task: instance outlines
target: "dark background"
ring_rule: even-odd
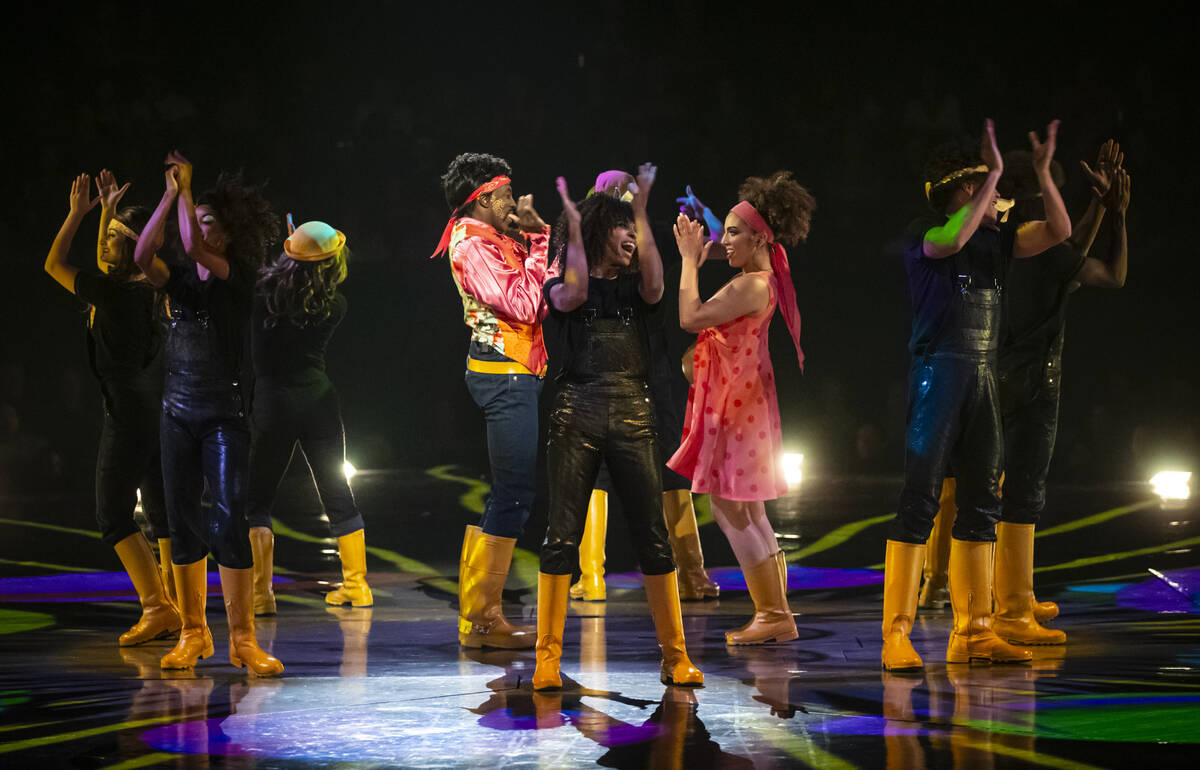
[[[1089,195],[1077,166],[1111,136],[1121,141],[1133,181],[1129,280],[1123,291],[1080,290],[1071,301],[1060,443],[1053,474],[1060,479],[1142,478],[1168,461],[1194,468],[1198,454],[1197,261],[1194,245],[1197,108],[1191,94],[1198,26],[1194,3],[1141,3],[1119,11],[1057,3],[878,7],[874,4],[789,4],[789,9],[707,2],[546,4],[266,3],[155,5],[97,2],[77,7],[27,3],[9,11],[5,69],[2,339],[0,346],[0,449],[5,487],[89,484],[100,408],[84,355],[82,306],[42,272],[42,259],[64,215],[71,176],[107,167],[134,184],[123,202],[153,206],[161,193],[164,154],[178,147],[195,162],[198,190],[226,168],[266,181],[279,211],[332,223],[347,233],[354,253],[346,289],[352,311],[331,346],[330,369],[342,393],[352,460],[362,468],[457,462],[483,469],[482,423],[461,382],[467,335],[447,264],[427,259],[448,215],[438,178],[453,155],[468,150],[498,153],[513,163],[516,193],[530,192],[548,222],[559,214],[553,182],[562,173],[580,197],[598,171],[653,160],[661,169],[651,202],[657,231],[665,232],[686,183],[721,215],[745,176],[790,168],[819,200],[811,239],[791,252],[808,358],[804,377],[796,369],[783,323],[775,322],[772,339],[787,444],[805,452],[807,469],[838,473],[900,471],[909,325],[907,289],[895,244],[907,221],[923,210],[920,165],[928,148],[948,138],[977,133],[984,117],[994,117],[1002,150],[1027,147],[1026,132],[1061,117],[1058,157],[1068,172],[1063,196],[1076,219]],[[93,265],[95,219],[87,220],[71,252],[77,266]],[[706,267],[708,285],[720,284],[728,267]],[[679,262],[673,243],[659,242],[668,265]],[[1106,228],[1092,255],[1107,256]]]

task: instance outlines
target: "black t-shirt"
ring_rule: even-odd
[[[1000,363],[1003,368],[1007,362],[1045,358],[1062,334],[1065,322],[1069,285],[1084,263],[1085,257],[1064,242],[1039,255],[1026,259],[1014,260],[1010,267],[1003,307]]]
[[[932,342],[949,331],[954,319],[950,312],[954,295],[962,282],[968,280],[973,288],[1003,288],[1007,280],[1008,267],[1012,260],[1016,229],[1014,223],[1002,223],[996,228],[980,226],[961,251],[947,258],[933,259],[923,256],[924,235],[932,228],[945,224],[946,217],[927,216],[912,221],[907,228],[903,240],[905,267],[909,280],[913,317],[909,349],[913,355],[924,355]]]
[[[178,314],[193,320],[201,319],[213,325],[215,342],[220,348],[218,352],[233,372],[249,373],[246,363],[247,336],[255,278],[254,270],[231,258],[229,262],[229,275],[223,280],[214,276],[202,281],[197,273],[196,264],[190,261],[167,263],[170,275],[163,289],[167,296],[169,312],[173,318]]]
[[[347,313],[347,301],[340,291],[333,297],[329,317],[299,328],[286,318],[277,318],[274,326],[266,326],[268,315],[265,300],[261,294],[255,294],[251,327],[252,354],[255,376],[282,379],[293,379],[324,372],[327,346],[336,329]]]
[[[101,275],[80,272],[75,276],[74,293],[82,300],[96,309],[89,330],[89,357],[94,374],[102,381],[132,381],[146,376],[154,367],[161,341],[155,313],[155,289],[144,281],[124,281]]]
[[[597,318],[619,318],[626,313],[637,326],[649,361],[649,343],[646,330],[646,316],[661,304],[650,305],[642,298],[639,289],[641,278],[640,273],[627,273],[608,279],[589,277],[587,298],[583,304],[569,313],[563,313],[555,308],[550,298],[551,289],[565,280],[563,276],[555,276],[544,283],[543,291],[550,308],[550,314],[560,324],[559,347],[559,376],[571,370],[575,355],[586,341],[585,318],[590,316]]]

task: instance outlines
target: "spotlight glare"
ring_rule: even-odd
[[[343,470],[347,480],[352,479],[358,472],[354,465],[349,460],[344,460],[343,465]]]
[[[1150,483],[1155,493],[1161,497],[1163,501],[1180,501],[1187,500],[1190,496],[1190,488],[1189,484],[1191,473],[1182,471],[1165,471],[1158,473],[1150,479]]]
[[[802,481],[802,467],[804,455],[800,453],[783,453],[782,459],[783,470],[786,482],[790,485],[799,485]]]

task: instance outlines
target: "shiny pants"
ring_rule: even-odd
[[[1041,388],[1032,401],[1004,413],[1002,418],[1005,450],[1005,470],[1001,520],[1009,523],[1022,524],[1037,524],[1045,504],[1046,482],[1056,439],[1059,410],[1059,391],[1056,385]]]
[[[250,568],[253,564],[246,513],[246,480],[249,462],[250,438],[240,386],[223,379],[168,375],[163,398],[163,411],[160,428],[163,476],[174,564],[187,565],[205,558],[210,552],[220,566],[236,569]],[[201,498],[206,486],[211,503],[207,510],[202,508]]]
[[[127,384],[108,382],[103,386],[104,416],[97,457],[95,476],[96,514],[98,527],[104,542],[111,546],[141,530],[133,517],[140,488],[143,510],[152,526],[154,538],[167,538],[169,534],[165,507],[159,448],[159,427],[161,401],[156,389]]]
[[[905,479],[896,516],[890,527],[888,539],[921,545],[928,539],[938,508],[938,499],[948,466],[954,468],[958,511],[952,535],[957,540],[984,542],[995,541],[995,524],[1002,510],[997,490],[1004,453],[994,365],[985,357],[936,355],[915,360],[911,370],[905,464]]]
[[[251,527],[270,527],[272,508],[278,487],[298,446],[314,479],[321,503],[329,520],[332,534],[338,538],[365,527],[344,472],[345,452],[344,431],[337,394],[327,377],[322,376],[307,383],[282,383],[261,377],[255,385],[250,462],[248,519]]]
[[[614,493],[619,497],[642,572],[648,575],[666,574],[675,569],[662,512],[660,466],[653,410],[647,385],[638,379],[608,379],[590,383],[563,382],[552,412],[547,454],[549,490],[549,522],[541,553],[541,572],[548,574],[570,574],[578,564],[578,549],[585,525],[588,503],[602,460],[607,465]]]

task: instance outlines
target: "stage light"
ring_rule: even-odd
[[[1187,500],[1190,496],[1190,489],[1189,484],[1191,473],[1183,471],[1169,471],[1165,470],[1158,473],[1149,480],[1154,491],[1165,502]]]
[[[788,484],[793,486],[798,485],[802,482],[802,467],[804,455],[800,453],[784,453],[782,456],[782,461],[785,478]]]
[[[348,480],[352,479],[358,472],[354,465],[349,460],[344,460],[343,467],[344,472],[347,479]]]
[[[136,491],[136,502],[135,506],[134,513],[144,513],[144,510],[142,500],[142,493],[139,487]]]

